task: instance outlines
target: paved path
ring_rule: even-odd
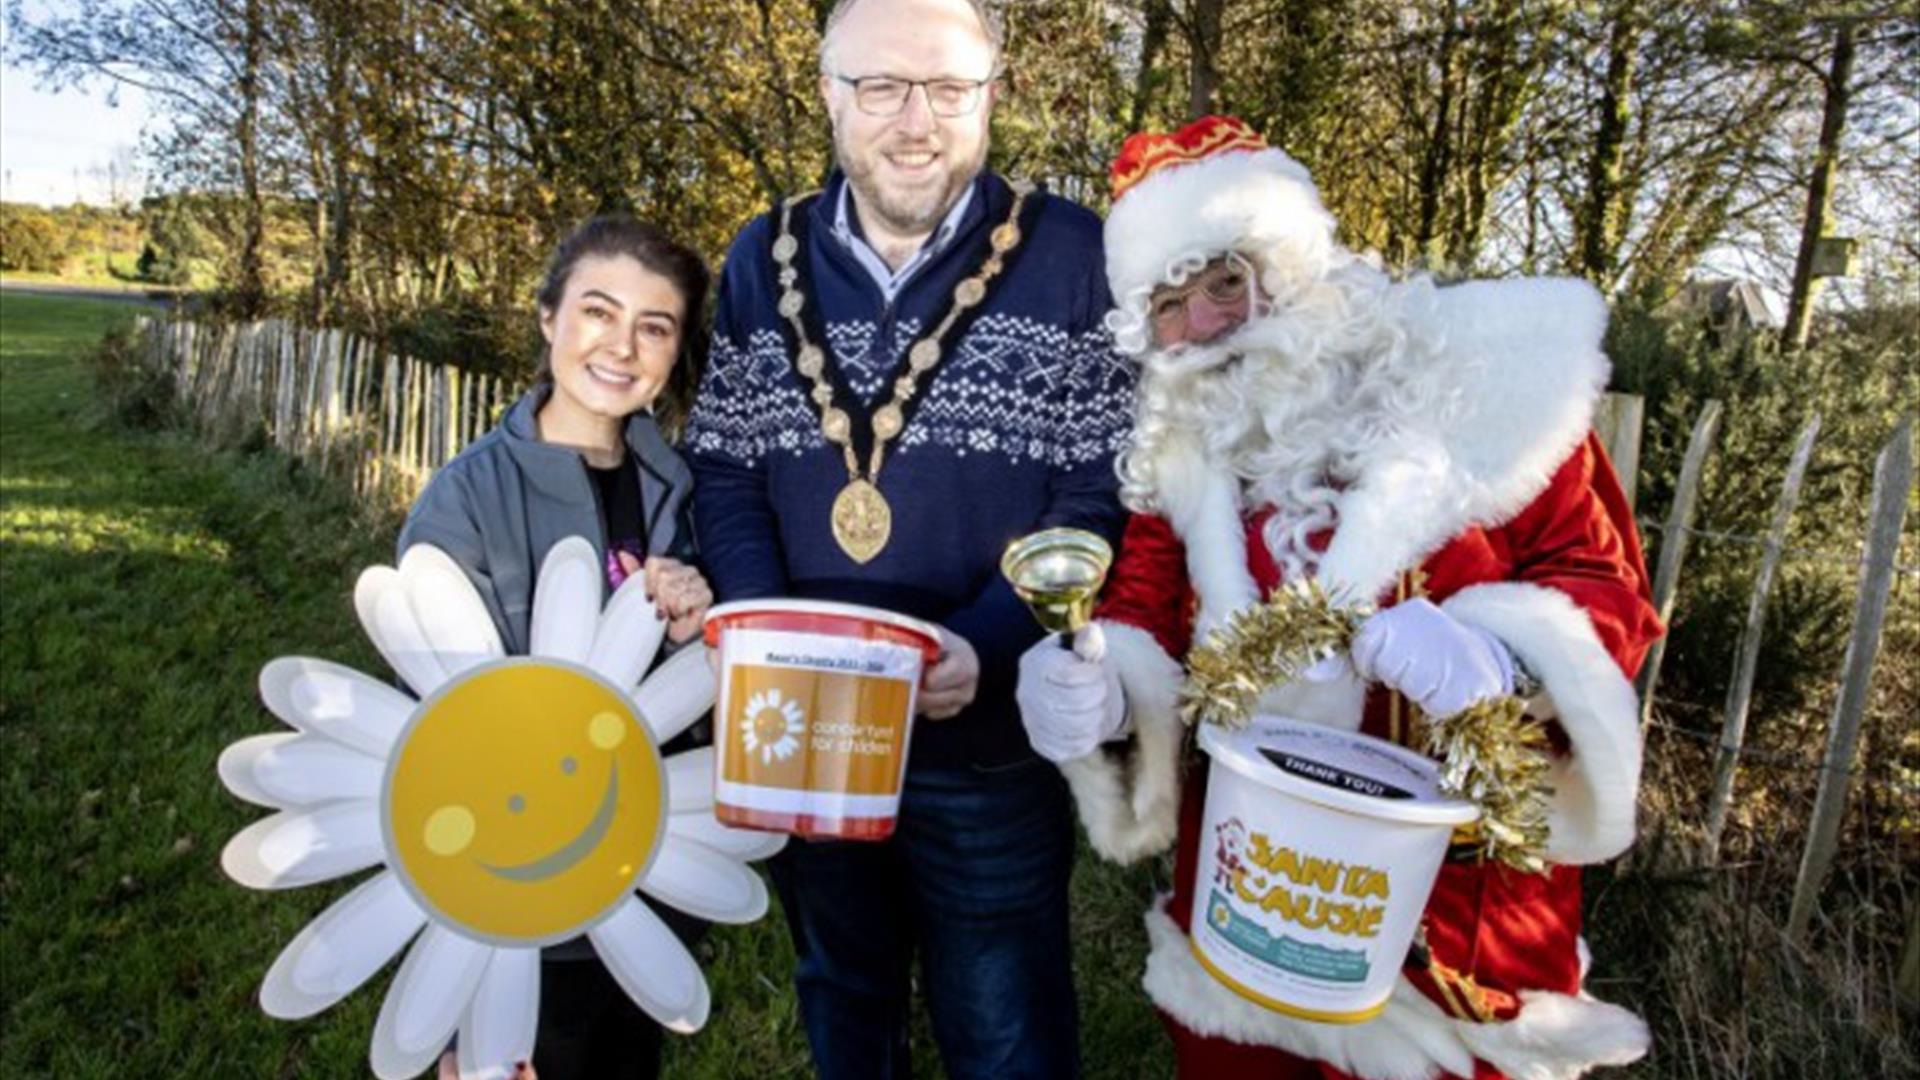
[[[185,294],[165,293],[150,293],[143,288],[131,287],[120,289],[101,286],[75,285],[53,282],[32,282],[0,280],[0,292],[111,301],[160,308],[168,307]]]

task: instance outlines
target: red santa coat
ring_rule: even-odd
[[[1174,1031],[1183,1076],[1566,1077],[1640,1057],[1648,1044],[1644,1025],[1629,1012],[1583,995],[1579,864],[1610,858],[1630,844],[1640,762],[1636,705],[1629,679],[1660,632],[1630,511],[1599,442],[1586,429],[1604,372],[1595,325],[1575,327],[1592,344],[1560,350],[1565,360],[1508,380],[1523,406],[1507,424],[1440,433],[1448,464],[1413,487],[1366,475],[1339,498],[1337,524],[1320,562],[1320,578],[1387,606],[1417,590],[1457,618],[1492,632],[1541,679],[1554,720],[1557,750],[1547,874],[1529,875],[1474,861],[1444,866],[1422,925],[1432,963],[1406,969],[1386,1012],[1370,1023],[1347,1026],[1295,1021],[1240,999],[1198,967],[1187,941],[1205,776],[1203,762],[1182,780],[1182,734],[1172,706],[1197,609],[1223,611],[1281,585],[1282,572],[1261,540],[1262,513],[1237,520],[1229,544],[1217,518],[1190,511],[1131,519],[1099,610],[1135,721],[1137,744],[1129,755],[1098,754],[1064,765],[1095,849],[1122,861],[1159,849],[1178,827],[1175,891],[1147,917],[1152,947],[1144,984]],[[1266,708],[1412,745],[1417,736],[1404,701],[1350,683],[1285,687],[1263,701]],[[1488,287],[1465,303],[1511,301],[1513,287]],[[1479,378],[1512,377],[1496,348]],[[1567,300],[1584,300],[1580,287],[1543,282]],[[1227,549],[1245,558],[1221,567]],[[1569,305],[1590,317],[1592,303]]]

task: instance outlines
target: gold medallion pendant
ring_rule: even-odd
[[[801,313],[806,309],[802,270],[795,260],[801,246],[792,231],[792,211],[813,195],[792,196],[781,205],[779,235],[771,249],[783,290],[776,308],[790,326],[796,349],[795,370],[810,386],[810,398],[819,411],[823,438],[843,451],[849,479],[831,506],[831,530],[842,551],[857,564],[866,564],[885,548],[891,536],[891,508],[877,486],[889,442],[901,436],[908,421],[905,407],[943,355],[942,342],[962,313],[985,302],[989,285],[1005,267],[1004,258],[1023,238],[1017,221],[1033,185],[1017,181],[1011,185],[1014,197],[1006,219],[990,235],[991,252],[977,272],[954,287],[952,305],[936,327],[909,348],[907,369],[894,380],[892,397],[872,413],[869,423],[873,438],[868,461],[862,464],[854,448],[852,415],[834,404],[834,390],[825,377],[826,352],[809,339]]]
[[[832,531],[839,546],[855,563],[864,564],[874,557],[887,545],[891,530],[891,507],[876,486],[864,479],[852,479],[837,495],[831,509]]]

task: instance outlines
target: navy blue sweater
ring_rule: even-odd
[[[930,381],[923,379],[908,427],[888,448],[878,485],[893,509],[893,536],[879,556],[861,566],[842,552],[831,533],[830,506],[849,478],[841,449],[825,441],[807,383],[793,368],[771,248],[779,223],[771,213],[755,220],[736,238],[722,273],[710,359],[689,423],[685,450],[696,475],[695,523],[708,573],[719,601],[791,596],[866,604],[937,622],[968,640],[981,658],[982,678],[974,704],[951,720],[917,723],[909,768],[1007,764],[1032,756],[1012,700],[1018,657],[1042,632],[997,570],[1007,542],[1038,528],[1072,524],[1117,540],[1122,518],[1112,460],[1130,428],[1134,375],[1102,323],[1111,303],[1104,277],[1100,222],[1092,213],[1061,198],[1035,193],[1022,213],[1024,240]],[[977,271],[988,231],[1005,219],[1014,197],[1004,180],[984,173],[952,239],[908,281],[892,303],[832,231],[837,173],[824,194],[805,206],[808,297],[824,327],[829,361],[869,410],[885,401],[910,345],[945,316],[956,284]]]

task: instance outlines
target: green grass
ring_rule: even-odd
[[[175,433],[127,432],[106,423],[80,358],[126,308],[96,301],[13,295],[0,300],[0,802],[0,1071],[9,1076],[364,1077],[366,1044],[385,984],[384,975],[317,1019],[293,1024],[266,1019],[253,999],[261,976],[282,945],[347,886],[255,894],[226,880],[217,863],[222,844],[261,812],[230,797],[215,778],[214,760],[230,741],[279,727],[257,700],[254,677],[268,659],[297,651],[382,673],[352,614],[351,585],[360,567],[390,559],[390,531],[361,524],[335,486],[271,454],[215,455]],[[792,954],[778,913],[749,928],[717,928],[699,948],[716,1004],[709,1027],[689,1039],[669,1038],[665,1073],[683,1077],[804,1076],[810,1071],[790,984]],[[1154,885],[1152,869],[1123,874],[1083,856],[1076,879],[1077,972],[1089,1075],[1130,1078],[1169,1072],[1169,1049],[1138,985],[1144,947],[1138,917]],[[923,1023],[917,1041],[922,1075],[937,1072]]]

